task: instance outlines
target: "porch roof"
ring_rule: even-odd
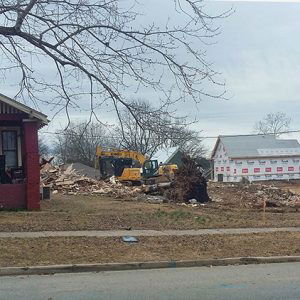
[[[21,112],[29,115],[27,116],[30,118],[37,119],[40,123],[40,127],[41,127],[48,124],[49,122],[46,115],[34,109],[19,102],[0,93],[0,103],[3,103],[13,108],[18,111],[19,114]]]

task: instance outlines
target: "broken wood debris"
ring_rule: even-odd
[[[213,202],[220,203],[220,205],[226,205],[228,208],[233,207],[255,208],[255,209],[264,207],[275,208],[289,207],[299,209],[300,207],[300,195],[276,186],[276,183],[272,184],[272,183],[267,184],[259,183],[246,184],[242,185],[238,183],[236,184],[220,183],[216,183],[210,182],[208,188]]]
[[[72,167],[72,164],[66,168],[62,167],[54,166],[48,163],[47,163],[42,166],[40,173],[42,186],[50,186],[54,194],[60,193],[64,194],[75,195],[82,195],[105,194],[113,196],[117,198],[123,198],[135,196],[141,192],[141,189],[138,187],[128,187],[116,182],[111,181],[107,182],[102,180],[101,181],[78,174]]]

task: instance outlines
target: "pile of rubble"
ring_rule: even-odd
[[[100,181],[78,173],[72,166],[72,164],[67,167],[57,167],[47,163],[42,166],[40,173],[42,186],[49,186],[51,189],[53,194],[59,193],[73,195],[82,195],[105,194],[114,196],[120,198],[133,197],[141,192],[139,187],[128,187],[114,181],[113,179],[108,182],[104,181]]]
[[[210,183],[209,188],[210,195],[211,195],[213,200],[217,198],[217,202],[223,202],[228,206],[237,206],[250,208],[269,207],[291,207],[300,208],[300,195],[294,193],[288,190],[282,189],[273,185],[257,184],[259,183],[251,184],[228,184]]]

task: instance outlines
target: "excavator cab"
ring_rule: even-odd
[[[143,165],[142,172],[142,177],[146,179],[150,177],[152,177],[158,175],[158,171],[159,167],[158,162],[157,160],[146,160]]]

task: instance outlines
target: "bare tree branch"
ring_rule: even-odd
[[[172,113],[168,109],[164,110],[158,109],[152,106],[144,100],[136,100],[131,102],[131,105],[134,109],[133,113],[139,121],[139,125],[129,112],[126,110],[121,111],[120,116],[120,127],[116,134],[122,136],[120,144],[123,148],[137,151],[150,157],[160,148],[169,147],[178,147],[186,153],[193,157],[199,157],[203,156],[206,150],[203,146],[201,137],[199,133],[188,128],[191,123],[187,122],[185,117],[174,117]]]
[[[218,35],[219,28],[213,26],[213,20],[229,16],[231,10],[212,17],[206,13],[202,0],[174,0],[176,14],[181,14],[180,22],[171,25],[167,20],[165,27],[154,24],[142,25],[136,5],[124,9],[124,4],[117,0],[0,0],[0,53],[5,60],[0,69],[4,75],[10,65],[21,74],[20,93],[24,98],[28,97],[34,101],[38,100],[50,104],[55,108],[65,106],[67,113],[69,107],[79,106],[83,99],[81,95],[94,94],[90,99],[90,115],[97,117],[95,109],[110,100],[113,107],[126,107],[133,116],[134,110],[130,104],[131,100],[126,97],[124,91],[130,89],[150,88],[159,95],[163,105],[190,99],[198,103],[203,97],[224,98],[223,83],[218,82],[215,77],[217,74],[205,58],[205,47],[210,39]],[[45,61],[50,67],[53,63],[58,75],[51,79],[38,73],[35,64]],[[206,83],[220,86],[222,89],[213,94],[206,90]],[[50,99],[45,99],[48,91]],[[51,100],[60,98],[60,101]]]

